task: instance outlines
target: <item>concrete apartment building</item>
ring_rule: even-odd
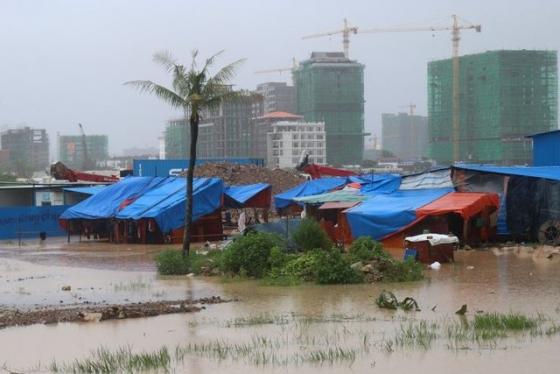
[[[266,159],[267,157],[267,141],[268,133],[272,132],[272,125],[278,122],[299,122],[303,121],[303,116],[285,112],[269,112],[259,117],[253,122],[252,131],[252,157]]]
[[[326,164],[326,139],[325,124],[321,122],[285,121],[281,121],[271,124],[271,130],[267,135],[267,167],[272,168],[294,168],[298,163],[303,152],[309,154],[309,163],[322,164]]]
[[[23,128],[10,129],[3,131],[0,135],[0,148],[2,152],[2,162],[0,166],[5,171],[12,172],[21,177],[28,176],[35,171],[45,170],[49,164],[49,142],[48,135],[45,129],[35,129],[28,127],[21,127]]]
[[[327,140],[327,162],[332,165],[358,164],[363,160],[364,135],[364,65],[349,59],[341,52],[313,52],[308,60],[302,61],[294,71],[294,78],[296,90],[296,113],[304,116],[305,121],[316,122],[324,122]]]
[[[428,139],[428,121],[427,117],[405,113],[391,114],[393,113],[384,113],[382,116],[382,149],[390,152],[400,159],[406,161],[419,160],[427,155]]]
[[[258,84],[255,92],[263,97],[262,105],[263,105],[262,113],[281,112],[294,113],[296,108],[295,101],[295,88],[284,82],[265,82],[267,83]]]
[[[98,163],[102,163],[109,159],[108,144],[109,142],[108,135],[86,135],[85,139],[87,150],[88,161],[86,163],[84,159],[83,139],[82,135],[58,135],[58,160],[71,168],[83,169],[84,167],[87,169],[96,167]]]
[[[216,109],[202,113],[202,120],[199,125],[199,130],[197,146],[197,157],[206,158],[252,157],[252,135],[253,121],[262,115],[262,97],[258,95],[247,95],[247,97],[240,99],[225,101]],[[183,119],[170,120],[165,131],[165,150],[167,159],[188,158],[190,142],[190,128],[187,120]]]

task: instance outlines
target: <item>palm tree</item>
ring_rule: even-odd
[[[193,201],[193,183],[199,123],[202,111],[216,109],[222,101],[235,98],[239,94],[232,90],[229,84],[239,66],[244,60],[239,60],[223,67],[212,76],[209,71],[216,59],[223,51],[217,53],[206,60],[203,66],[199,68],[196,61],[198,53],[195,49],[192,54],[192,61],[189,69],[180,64],[167,52],[156,53],[153,57],[154,61],[164,66],[167,71],[172,74],[172,88],[168,88],[150,81],[143,80],[126,82],[125,84],[134,86],[142,92],[152,94],[171,105],[173,108],[182,109],[186,120],[188,116],[190,129],[190,154],[187,177],[185,220],[183,239],[183,256],[188,255],[190,251]]]

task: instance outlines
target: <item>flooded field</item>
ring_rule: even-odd
[[[157,277],[151,258],[162,247],[112,246],[105,244],[61,242],[42,247],[32,243],[20,248],[10,243],[0,245],[0,308],[30,310],[47,306],[52,307],[200,298],[215,296],[239,301],[206,306],[201,312],[125,320],[11,327],[0,330],[0,364],[6,369],[20,372],[83,369],[102,358],[114,362],[123,357],[135,357],[139,368],[156,368],[173,372],[274,373],[298,372],[302,373],[383,372],[452,372],[467,373],[496,372],[524,373],[529,372],[556,373],[560,364],[560,255],[548,256],[543,249],[522,248],[518,249],[458,252],[455,264],[442,266],[439,271],[427,270],[425,281],[403,284],[368,284],[345,286],[304,285],[295,287],[269,287],[254,281],[227,281],[217,278],[189,277]],[[412,296],[418,301],[421,311],[392,311],[378,308],[374,300],[384,288],[401,298]],[[482,313],[503,313],[523,325],[518,328],[488,328],[483,326]],[[464,303],[469,310],[464,317],[454,314]],[[62,291],[63,286],[70,286],[70,291]]]

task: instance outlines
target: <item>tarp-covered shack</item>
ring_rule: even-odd
[[[474,245],[494,239],[496,232],[496,220],[499,203],[498,195],[493,193],[468,193],[452,192],[421,207],[416,210],[416,220],[400,230],[382,239],[385,246],[394,248],[401,247],[405,237],[422,234],[426,230],[431,233],[443,234],[454,233],[463,243]]]
[[[257,183],[257,184],[229,186],[225,188],[224,195],[224,205],[229,208],[261,208],[266,209],[270,208],[271,202],[271,197],[272,189],[270,184],[266,183]]]
[[[510,235],[516,240],[546,241],[552,244],[560,244],[560,166],[531,167],[517,166],[506,167],[483,165],[458,164],[453,167],[453,181],[459,191],[486,192],[494,192],[499,194],[501,203],[498,218],[498,233],[505,235]],[[552,235],[551,241],[544,238],[555,231],[558,235]]]
[[[369,236],[377,240],[397,231],[415,221],[417,217],[416,212],[417,209],[431,202],[452,191],[452,189],[446,188],[441,189],[433,189],[401,190],[388,194],[380,194],[376,195],[356,206],[345,211],[345,215],[351,229],[353,238],[364,236]]]
[[[184,222],[186,179],[173,177],[128,177],[115,184],[108,186],[87,199],[65,211],[61,216],[61,224],[72,232],[109,238],[117,242],[159,243],[165,241],[180,241]],[[196,178],[193,183],[193,236],[195,240],[205,240],[222,235],[221,216],[222,197],[224,188],[222,180],[218,178]]]
[[[274,196],[274,202],[276,210],[284,210],[291,206],[298,205],[294,198],[321,194],[332,191],[336,189],[341,188],[347,183],[347,177],[334,177],[332,178],[323,178],[307,181],[286,191]]]

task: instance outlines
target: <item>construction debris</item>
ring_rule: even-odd
[[[272,187],[272,194],[277,194],[295,186],[305,181],[305,178],[300,175],[296,170],[269,169],[251,164],[247,165],[224,163],[208,163],[195,167],[195,177],[217,177],[222,179],[226,185],[232,185],[261,183],[269,183]]]

